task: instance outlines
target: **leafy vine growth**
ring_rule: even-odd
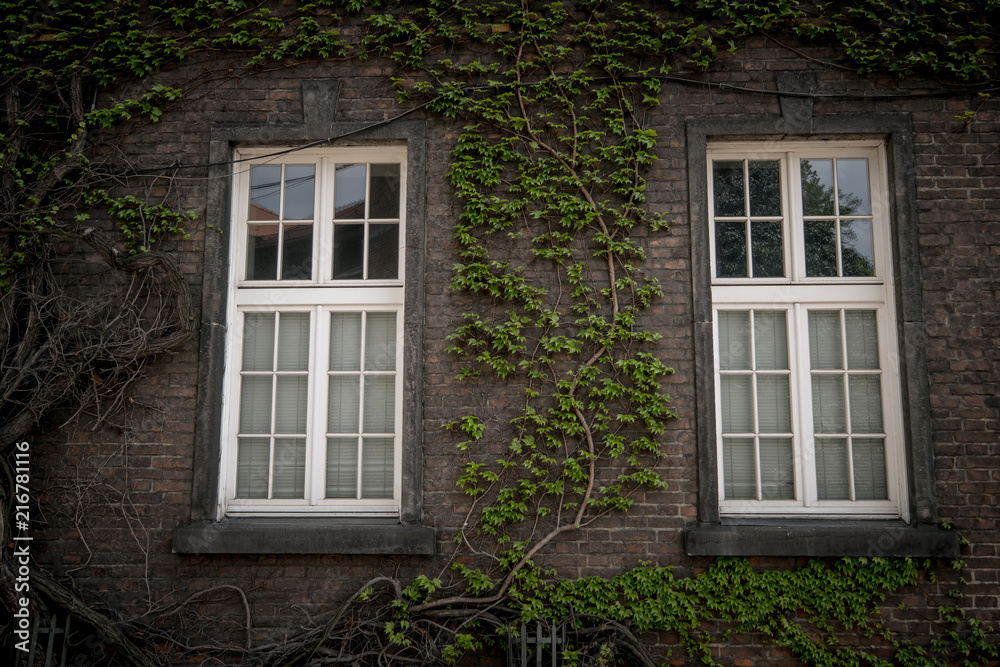
[[[906,586],[935,585],[933,564],[903,559],[847,559],[758,572],[745,560],[719,559],[694,576],[676,578],[673,569],[644,564],[612,578],[567,578],[543,567],[546,550],[560,539],[613,513],[628,512],[638,494],[665,488],[658,470],[673,413],[662,383],[673,370],[655,354],[659,337],[645,312],[663,292],[646,265],[646,240],[667,232],[669,221],[646,205],[646,174],[661,151],[647,121],[667,81],[701,85],[676,74],[678,67],[709,71],[721,48],[735,50],[750,36],[837,47],[844,60],[835,66],[902,77],[923,76],[991,95],[996,85],[996,2],[813,2],[704,0],[672,3],[551,0],[319,1],[299,4],[213,0],[178,3],[77,1],[2,3],[8,46],[1,52],[4,94],[1,257],[4,369],[30,369],[4,380],[0,435],[5,448],[65,401],[86,413],[110,387],[120,399],[148,356],[176,349],[195,332],[190,295],[176,262],[161,248],[184,237],[198,221],[195,213],[131,194],[155,176],[124,163],[116,142],[141,126],[157,122],[213,77],[252,76],[294,63],[378,59],[395,67],[389,79],[404,108],[416,104],[463,125],[447,176],[463,208],[453,234],[458,252],[451,287],[476,307],[448,339],[448,351],[464,361],[459,381],[497,386],[506,411],[497,429],[480,414],[457,415],[450,424],[466,462],[456,482],[468,498],[468,512],[445,569],[406,581],[376,576],[319,626],[276,645],[225,649],[252,665],[455,663],[539,619],[567,623],[573,639],[563,653],[564,664],[606,664],[616,656],[648,666],[657,662],[642,633],[671,633],[689,659],[714,665],[713,647],[735,635],[756,633],[815,665],[975,665],[999,655],[987,629],[945,606],[941,636],[920,647],[894,639],[878,615],[887,595]],[[54,323],[71,311],[86,319],[122,321],[117,312],[53,301],[54,263],[63,242],[82,242],[122,276],[130,325],[114,336],[29,322]],[[47,579],[45,604],[67,607],[93,625],[133,664],[154,664],[121,629],[143,630],[165,645],[174,639],[147,620],[101,617],[53,579]],[[226,71],[207,69],[184,84],[156,84],[157,72],[185,61],[205,62],[224,54]],[[864,634],[880,652],[840,644],[851,632]],[[59,392],[41,395],[54,367],[63,371]],[[43,341],[52,352],[28,361],[27,350]],[[13,577],[9,550],[4,548],[4,591]],[[150,320],[146,298],[152,292],[162,305]],[[78,363],[59,367],[68,354]]]

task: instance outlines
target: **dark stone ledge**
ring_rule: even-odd
[[[896,521],[822,521],[760,520],[696,526],[685,529],[686,552],[690,555],[746,556],[831,557],[925,557],[953,558],[959,556],[959,534],[932,526],[912,526]]]
[[[203,521],[177,527],[173,533],[173,552],[181,554],[331,554],[430,555],[435,553],[436,536],[434,528],[418,525],[401,525],[394,519],[360,518],[305,518],[249,518],[229,519],[219,522]]]

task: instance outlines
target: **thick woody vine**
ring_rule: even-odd
[[[921,583],[930,593],[942,587],[931,564],[902,559],[843,560],[778,571],[755,572],[745,560],[719,560],[695,577],[676,577],[671,569],[642,565],[611,579],[575,579],[542,568],[553,543],[611,513],[629,512],[635,495],[665,487],[656,471],[673,413],[660,383],[670,372],[645,312],[662,293],[645,262],[646,240],[667,232],[667,222],[645,204],[645,172],[663,150],[644,119],[666,85],[697,85],[721,49],[737,49],[748,36],[764,36],[783,49],[791,42],[836,46],[842,59],[817,65],[931,78],[972,91],[968,123],[995,88],[995,31],[985,3],[774,3],[679,2],[666,9],[655,3],[476,1],[266,3],[221,0],[173,3],[4,2],[8,46],[3,52],[2,294],[4,395],[0,404],[5,449],[57,408],[105,421],[128,404],[128,388],[152,356],[178,349],[195,331],[189,291],[170,248],[198,224],[193,213],[175,211],[173,190],[154,187],[191,164],[135,169],[122,158],[116,142],[228,77],[249,77],[298,62],[378,59],[395,67],[391,80],[404,111],[417,105],[463,124],[448,176],[463,209],[454,229],[458,255],[451,287],[468,312],[447,345],[465,366],[457,381],[496,392],[502,410],[456,416],[450,424],[467,463],[456,481],[468,499],[468,512],[445,569],[405,581],[380,574],[309,629],[274,645],[254,642],[247,592],[234,588],[247,639],[240,644],[192,646],[170,629],[170,622],[215,591],[196,591],[132,617],[99,612],[54,578],[40,574],[38,605],[63,609],[95,628],[129,665],[167,663],[179,654],[224,656],[248,664],[429,664],[500,646],[523,622],[556,621],[570,628],[565,663],[610,664],[618,657],[643,665],[657,664],[641,633],[662,632],[690,659],[713,664],[711,646],[735,634],[758,633],[814,665],[977,664],[998,654],[986,627],[962,619],[959,607],[941,606],[940,634],[923,647],[894,641],[880,620],[880,605],[890,592]],[[60,284],[59,265],[88,248],[113,277],[98,300]],[[187,81],[156,84],[160,68],[198,58],[217,63]],[[839,645],[840,638],[860,633],[886,648],[877,656]],[[12,589],[9,550],[4,550],[4,596]]]

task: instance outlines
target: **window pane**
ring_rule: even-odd
[[[366,164],[337,164],[335,175],[335,219],[363,219],[365,215],[365,208]]]
[[[755,349],[756,370],[781,370],[788,369],[786,314],[784,311],[754,311]]]
[[[286,434],[304,434],[306,430],[306,425],[308,398],[307,376],[302,375],[294,376],[278,376],[276,380],[275,413],[275,432]]]
[[[370,218],[399,218],[400,176],[400,164],[371,164],[371,193]]]
[[[843,216],[856,215],[870,215],[871,211],[868,184],[868,168],[867,159],[837,159],[837,175],[839,215]]]
[[[241,386],[240,419],[240,432],[245,434],[256,433],[271,433],[272,375],[265,376],[243,376]]]
[[[758,429],[760,433],[791,433],[789,384],[789,377],[785,375],[765,375],[757,374]]]
[[[361,348],[361,313],[357,312],[331,313],[330,356],[330,371],[337,371],[361,370],[360,362]]]
[[[854,471],[855,495],[855,500],[884,500],[888,499],[884,440],[872,438],[855,438],[852,443]]]
[[[794,462],[791,439],[785,438],[761,438],[759,442],[760,458],[761,495],[763,500],[781,500],[794,499]]]
[[[275,438],[275,446],[273,470],[272,498],[304,498],[305,462],[305,440],[297,438]]]
[[[342,438],[332,437],[327,439],[326,498],[357,498],[358,438]]]
[[[242,371],[273,371],[275,320],[275,313],[244,313]]]
[[[306,371],[309,367],[309,337],[310,313],[280,313],[279,318],[278,356],[277,371]]]
[[[329,377],[328,426],[328,433],[359,433],[360,405],[360,375],[334,375]]]
[[[845,311],[846,344],[848,369],[854,370],[863,369],[876,369],[880,368],[879,359],[876,318],[876,311]]]
[[[250,167],[250,195],[248,215],[248,220],[279,220],[280,206],[281,165],[259,165]]]
[[[302,279],[311,279],[313,227],[311,224],[303,225],[291,225],[285,224],[283,228],[282,262],[281,279],[285,280]]]
[[[808,277],[824,277],[837,275],[837,258],[836,223],[832,221],[805,221],[804,226],[806,271]]]
[[[313,218],[315,175],[315,165],[285,165],[285,187],[284,220],[307,220]]]
[[[267,498],[268,486],[270,442],[268,438],[242,438],[238,441],[237,464],[237,479],[236,498]]]
[[[398,275],[399,236],[399,224],[369,224],[369,250],[368,279],[395,279]]]
[[[750,358],[749,311],[719,311],[719,344],[720,366],[722,370],[751,370]]]
[[[365,369],[372,371],[394,371],[396,367],[396,312],[368,312],[367,317],[365,343]]]
[[[851,415],[851,433],[883,433],[883,425],[880,378],[876,375],[860,375],[850,374],[848,378]]]
[[[752,438],[723,438],[724,493],[725,499],[732,500],[747,499],[756,500],[756,470],[754,452],[754,442]]]
[[[364,224],[335,224],[334,229],[333,268],[332,279],[363,279],[364,248]]]
[[[754,277],[780,277],[784,276],[782,223],[767,221],[751,221],[751,247]]]
[[[872,230],[872,222],[868,219],[841,221],[841,246],[842,272],[844,276],[859,276],[866,277],[875,275]]]
[[[842,375],[821,375],[813,374],[812,379],[813,426],[815,433],[846,433],[845,401]]]
[[[395,375],[369,375],[365,377],[364,403],[364,432],[371,433],[393,433],[395,421]]]
[[[393,468],[394,462],[392,438],[371,438],[365,437],[363,441],[362,462],[362,498],[393,498]]]
[[[753,417],[753,406],[751,384],[751,377],[747,375],[723,375],[720,382],[722,410],[722,428],[725,433],[750,433],[754,432]]]
[[[834,194],[833,161],[829,159],[801,160],[800,165],[802,202],[803,206],[803,215],[810,216],[834,216]]]
[[[847,439],[816,439],[816,468],[818,499],[823,500],[841,500],[850,498],[848,471]]]
[[[246,275],[246,280],[275,280],[277,276],[279,232],[279,225],[248,225]]]
[[[748,277],[747,263],[746,232],[745,222],[715,222],[716,264],[717,277]]]
[[[840,318],[839,311],[809,311],[809,334],[811,369],[844,369],[842,356]]]
[[[746,212],[744,200],[744,178],[742,161],[715,161],[713,165],[714,207],[714,215],[718,217],[739,216],[745,216]]]
[[[774,161],[749,161],[748,166],[750,205],[750,216],[781,216],[780,181],[779,161]]]

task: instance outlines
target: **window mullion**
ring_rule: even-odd
[[[322,305],[317,305],[314,310],[312,328],[313,337],[310,354],[310,369],[311,377],[309,390],[312,410],[309,432],[307,439],[308,450],[307,455],[310,465],[307,475],[306,497],[311,505],[315,505],[325,496],[326,442],[326,413],[328,385],[326,369],[328,365],[329,343],[329,315]]]
[[[796,449],[801,452],[802,462],[801,468],[802,482],[802,502],[805,507],[815,507],[817,499],[817,492],[815,442],[815,435],[813,425],[812,396],[812,386],[810,369],[807,309],[797,302],[793,307],[793,319],[795,330],[795,342],[793,348],[795,371],[800,389],[797,395],[802,399],[797,415],[799,444]]]

